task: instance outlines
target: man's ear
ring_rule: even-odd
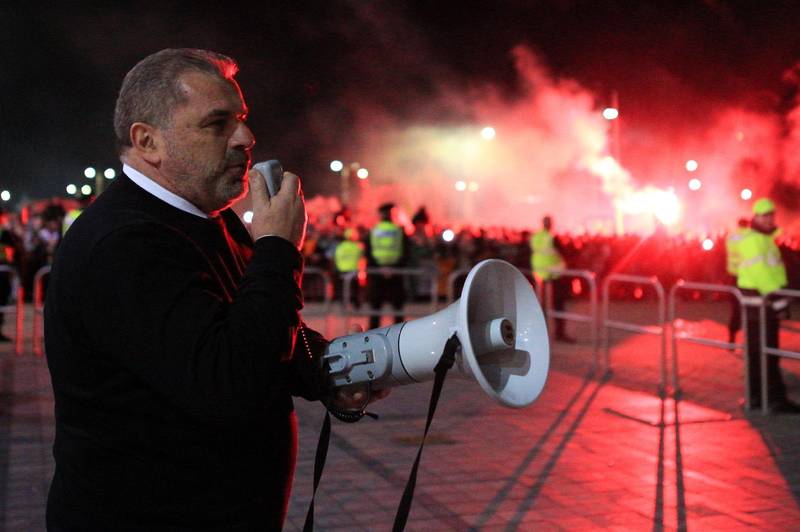
[[[136,122],[131,125],[130,132],[130,137],[132,145],[132,149],[142,158],[146,161],[156,166],[160,163],[162,156],[163,139],[158,129],[151,125],[141,122]]]

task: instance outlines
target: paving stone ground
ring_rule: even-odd
[[[484,395],[476,383],[449,374],[423,455],[414,502],[406,530],[800,530],[800,416],[745,412],[739,404],[743,388],[741,354],[683,342],[678,344],[679,400],[660,397],[661,338],[617,332],[611,333],[611,373],[591,369],[594,358],[586,326],[570,324],[578,344],[552,344],[551,370],[545,391],[533,405],[521,410],[503,408]],[[389,398],[373,406],[380,420],[365,419],[352,425],[334,421],[329,455],[316,502],[316,530],[390,530],[424,427],[431,382],[396,388]],[[0,529],[10,531],[43,531],[44,504],[52,470],[53,404],[45,360],[33,355],[29,338],[18,356],[9,344],[0,344]],[[315,446],[324,413],[319,405],[297,400],[301,446],[286,531],[301,530],[310,497]],[[698,335],[725,339],[726,303],[691,303],[683,306],[681,329]],[[621,317],[643,323],[656,313],[651,302],[615,305]],[[307,311],[309,324],[332,335],[342,334],[346,326],[334,312],[326,319],[314,315],[313,305]],[[793,398],[800,396],[800,361],[782,361]],[[787,333],[782,345],[800,350],[800,335]]]

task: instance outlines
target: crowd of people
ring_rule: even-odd
[[[599,283],[609,273],[621,273],[643,276],[656,276],[667,291],[678,279],[715,284],[731,284],[726,269],[726,239],[729,233],[723,230],[712,235],[683,233],[672,234],[662,229],[648,235],[629,234],[623,235],[560,232],[556,224],[554,234],[568,269],[593,271]],[[409,248],[404,266],[414,268],[434,268],[440,273],[439,296],[446,296],[447,278],[452,271],[468,269],[486,258],[498,258],[509,262],[526,272],[531,270],[531,237],[536,232],[538,219],[532,218],[529,230],[498,227],[463,226],[449,235],[447,226],[434,222],[422,207],[412,218],[413,223],[405,228]],[[335,260],[336,247],[345,239],[345,233],[354,234],[365,246],[369,238],[370,226],[356,222],[342,222],[341,217],[329,216],[321,223],[311,223],[304,252],[308,266],[315,266],[333,273],[337,271]],[[800,239],[789,235],[781,235],[778,241],[792,288],[800,288]],[[639,296],[633,287],[619,286],[612,295],[619,298]],[[571,297],[586,295],[585,287],[576,286]],[[649,297],[646,290],[640,297]]]
[[[554,233],[568,268],[594,272],[598,280],[612,272],[657,277],[666,290],[679,279],[718,284],[730,284],[726,270],[726,230],[710,235],[680,233],[672,235],[663,229],[649,235],[628,234],[622,235],[560,232],[557,227]],[[411,219],[411,224],[403,228],[407,238],[407,251],[399,264],[405,267],[433,269],[439,272],[439,298],[447,296],[447,277],[454,271],[468,269],[486,258],[498,258],[509,262],[524,271],[531,271],[531,238],[535,231],[535,219],[530,230],[465,225],[448,235],[448,227],[432,219],[422,206]],[[0,264],[12,265],[20,276],[26,298],[29,302],[33,293],[33,278],[40,268],[51,263],[62,234],[68,212],[63,206],[55,202],[31,214],[23,224],[19,213],[7,212],[0,214]],[[333,213],[310,221],[303,251],[307,266],[320,268],[333,274],[343,271],[336,266],[336,249],[344,241],[354,242],[364,248],[368,243],[371,226]],[[790,235],[781,235],[777,239],[788,274],[790,287],[800,289],[800,238]],[[628,286],[615,287],[614,297],[648,297],[648,292],[641,293]],[[413,280],[407,280],[410,295],[427,297]],[[585,288],[576,286],[570,297],[586,296]],[[315,293],[313,285],[308,295],[313,301]]]

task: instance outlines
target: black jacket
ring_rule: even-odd
[[[225,211],[216,219],[204,219],[171,207],[121,175],[72,225],[60,246],[52,269],[45,308],[45,338],[56,408],[55,473],[48,501],[48,523],[72,530],[279,529],[287,507],[296,450],[296,427],[291,394],[316,400],[322,392],[318,370],[297,332],[300,325],[302,257],[290,243],[278,237],[265,237],[254,243],[232,210]],[[325,343],[317,333],[305,330],[313,352],[319,354]]]

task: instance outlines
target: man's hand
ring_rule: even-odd
[[[334,406],[341,410],[357,410],[365,407],[366,389],[366,383],[352,388],[341,388],[337,390],[332,402]],[[391,389],[387,388],[386,389],[376,390],[371,390],[369,404],[377,400],[383,399],[389,395]]]
[[[307,218],[301,184],[298,176],[289,172],[284,172],[280,190],[274,197],[269,198],[263,174],[252,168],[249,173],[249,181],[251,194],[253,213],[251,232],[254,241],[264,235],[274,235],[282,237],[301,250],[305,238]]]
[[[363,408],[367,391],[367,384],[362,384],[349,387],[344,387],[337,390],[332,402],[335,407],[345,410],[354,410]],[[390,392],[390,388],[371,391],[369,403],[386,398]],[[359,324],[354,324],[350,330],[350,334],[363,332],[363,328]]]

